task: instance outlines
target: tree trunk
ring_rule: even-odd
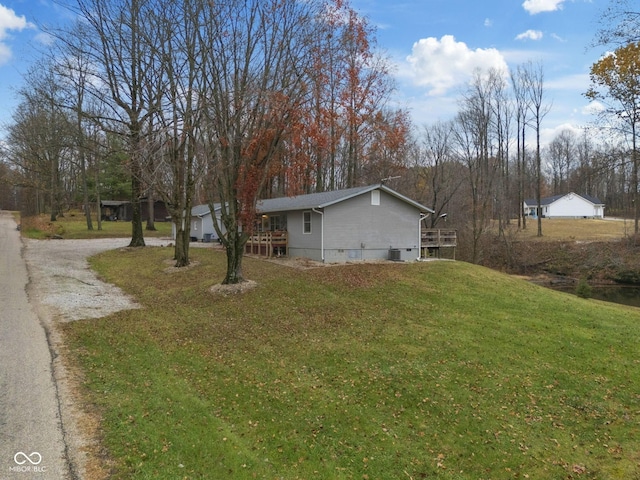
[[[86,160],[85,153],[81,152],[81,171],[83,194],[83,199],[85,218],[86,218],[87,230],[91,231],[93,228],[89,198],[88,184],[86,166]]]
[[[131,203],[132,207],[132,238],[129,247],[144,247],[145,245],[142,226],[141,205],[140,199],[141,187],[141,183],[137,173],[133,171],[131,184],[132,186],[132,199]]]
[[[147,199],[147,208],[148,216],[146,224],[146,231],[155,231],[157,230],[154,223],[154,218],[155,214],[154,207],[154,199],[153,195],[149,195]]]
[[[244,250],[248,237],[241,232],[234,231],[232,232],[227,232],[225,245],[227,256],[227,270],[225,278],[222,284],[237,284],[245,281],[242,270],[242,262],[244,254]]]
[[[537,192],[538,208],[539,209],[537,223],[537,236],[539,237],[543,236],[542,229],[542,213],[541,204],[542,182],[541,162],[540,141],[540,131],[539,112],[536,115],[536,140],[537,144],[536,157],[537,183],[536,188]]]
[[[176,233],[176,244],[174,252],[175,267],[184,267],[190,265],[189,255],[190,233],[187,229],[181,228],[177,228]]]
[[[95,189],[96,199],[97,221],[97,228],[100,232],[102,229],[102,220],[101,201],[101,197],[99,185],[100,185],[99,176],[99,156],[96,156],[95,161]]]
[[[50,170],[51,180],[50,178],[51,185],[51,189],[50,198],[51,204],[50,221],[52,222],[56,221],[59,213],[59,203],[58,196],[59,198],[58,181],[58,163],[56,159],[52,159],[51,162]]]
[[[184,209],[177,214],[174,218],[178,219],[174,223],[176,230],[176,242],[174,252],[175,267],[184,267],[190,264],[189,256],[190,236],[190,220],[187,215],[188,210],[190,213],[190,203],[188,209]]]
[[[637,236],[639,232],[639,218],[640,208],[638,204],[638,184],[639,180],[638,175],[638,157],[636,135],[636,129],[635,122],[632,122],[632,185],[633,189],[632,194],[632,199],[634,211],[634,234]]]

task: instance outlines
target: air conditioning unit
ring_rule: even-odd
[[[401,261],[401,253],[400,249],[390,249],[389,252],[389,260],[394,261]]]

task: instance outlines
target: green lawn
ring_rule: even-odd
[[[542,218],[542,237],[537,237],[537,219],[528,218],[526,230],[517,230],[517,222],[513,220],[511,226],[512,232],[518,240],[541,241],[615,241],[633,235],[634,229],[634,220],[606,219],[584,219]]]
[[[40,215],[32,217],[26,217],[16,219],[21,225],[22,234],[32,239],[44,239],[57,235],[66,239],[111,238],[131,237],[132,231],[132,223],[125,221],[102,221],[100,231],[94,214],[92,221],[93,230],[88,230],[85,216],[79,211],[71,211],[60,217],[55,222],[51,222],[49,215]],[[167,237],[171,235],[172,222],[154,222],[156,231],[145,230],[146,222],[143,222],[143,233],[145,237]]]
[[[433,479],[570,479],[640,479],[640,311],[555,292],[486,269],[461,262],[348,265],[302,271],[250,258],[245,259],[245,276],[258,281],[258,287],[241,295],[212,295],[208,289],[224,277],[225,256],[212,250],[191,250],[196,267],[174,273],[165,272],[172,249],[150,248],[109,252],[91,259],[98,274],[134,295],[145,307],[96,320],[63,325],[69,351],[83,371],[85,400],[101,413],[102,441],[114,463],[109,475],[117,479]]]

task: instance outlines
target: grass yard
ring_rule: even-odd
[[[21,226],[22,235],[35,239],[44,239],[57,235],[66,239],[105,238],[112,238],[131,237],[131,222],[123,221],[112,222],[102,221],[102,230],[98,230],[97,220],[93,217],[93,230],[87,230],[86,219],[81,211],[66,212],[64,217],[59,217],[56,222],[51,222],[48,213],[32,217],[25,217],[16,220]],[[144,237],[167,237],[171,235],[171,222],[155,222],[156,231],[143,230]],[[147,225],[144,221],[143,228]]]
[[[542,220],[542,237],[537,237],[537,219],[527,219],[527,230],[517,231],[517,238],[521,240],[552,241],[578,240],[579,241],[600,241],[619,240],[625,237],[634,235],[634,220],[607,219],[542,219]],[[516,233],[517,223],[515,223],[514,230]]]
[[[103,319],[63,324],[69,354],[82,373],[84,399],[100,413],[102,442],[112,462],[106,474],[113,479],[509,479],[640,479],[640,311],[558,293],[486,269],[461,262],[350,265],[301,270],[246,257],[244,274],[260,283],[256,288],[239,295],[213,295],[209,289],[223,278],[226,259],[222,253],[210,250],[192,251],[193,268],[170,273],[165,262],[173,256],[170,248],[149,248],[106,252],[90,260],[100,275],[134,295],[145,308],[119,313]]]

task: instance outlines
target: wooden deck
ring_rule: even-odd
[[[259,232],[251,236],[247,242],[245,249],[245,253],[271,257],[288,256],[288,233],[285,231],[274,231],[272,232]],[[457,234],[456,230],[448,229],[423,229],[421,235],[421,257],[435,256],[440,257],[440,250],[443,248],[453,248],[453,256],[455,259],[455,248],[457,245]]]
[[[453,248],[453,257],[455,260],[455,248],[457,245],[457,231],[452,229],[423,229],[421,233],[421,257],[427,257],[435,254],[439,259],[441,248]]]
[[[288,252],[288,233],[285,231],[274,231],[272,232],[260,232],[253,235],[249,238],[245,247],[245,253],[260,255],[268,257],[274,257],[287,256]]]

